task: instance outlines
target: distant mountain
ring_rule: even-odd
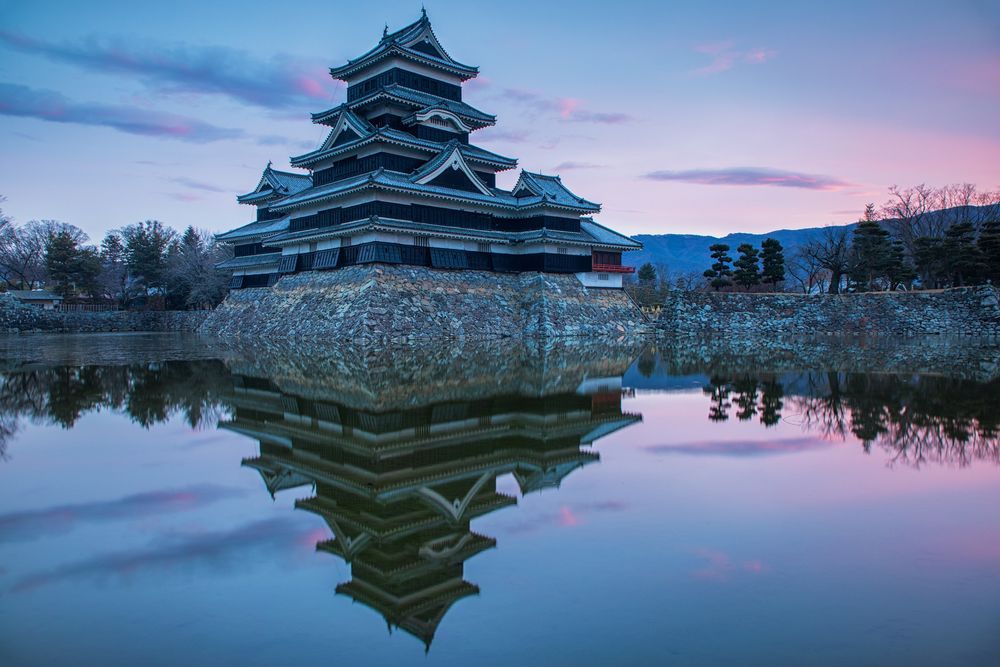
[[[783,246],[786,258],[790,258],[798,247],[808,242],[823,232],[825,226],[793,230],[783,229],[761,234],[735,233],[722,237],[687,234],[636,235],[632,237],[645,245],[643,250],[626,254],[623,261],[628,265],[638,267],[647,262],[666,267],[671,274],[687,274],[693,272],[700,274],[711,265],[709,246],[721,242],[730,246],[730,255],[735,259],[738,255],[736,248],[743,243],[749,243],[759,248],[762,241],[769,237],[777,239]],[[922,220],[946,226],[956,219],[966,220],[977,223],[998,213],[998,206],[970,206],[931,211]],[[891,231],[893,221],[884,221],[882,226]],[[831,227],[853,229],[856,223]]]
[[[762,241],[768,238],[775,238],[781,243],[785,250],[786,257],[790,257],[797,247],[809,242],[823,231],[823,226],[805,229],[791,230],[784,229],[761,234],[735,233],[722,237],[687,234],[661,234],[657,235],[643,234],[632,237],[645,245],[642,251],[628,253],[625,257],[626,264],[638,267],[647,262],[666,267],[673,274],[701,273],[711,265],[709,246],[718,243],[725,243],[731,247],[730,255],[736,258],[736,248],[743,243],[749,243],[759,248]],[[853,229],[855,223],[839,227]]]

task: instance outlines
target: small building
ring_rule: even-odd
[[[12,290],[7,292],[21,303],[40,307],[46,310],[54,310],[59,308],[62,304],[64,297],[45,290]]]
[[[272,286],[282,275],[374,263],[421,266],[437,270],[473,270],[509,273],[536,272],[574,274],[586,287],[621,288],[623,275],[635,271],[622,263],[622,252],[641,249],[641,244],[594,221],[601,205],[574,194],[558,176],[522,171],[512,189],[497,188],[496,174],[517,167],[517,160],[476,146],[469,139],[475,131],[495,125],[496,117],[464,103],[462,84],[478,75],[478,68],[458,62],[441,46],[424,11],[417,21],[395,32],[385,31],[377,45],[362,56],[330,70],[332,77],[346,83],[346,102],[312,115],[312,122],[331,128],[318,148],[290,159],[298,173],[275,170],[268,164],[254,190],[237,198],[240,203],[256,206],[256,221],[217,236],[234,247],[234,257],[218,267],[232,272],[231,289]]]

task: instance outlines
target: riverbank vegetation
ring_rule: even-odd
[[[217,242],[209,232],[189,226],[181,232],[155,219],[138,222],[108,232],[99,244],[92,244],[86,232],[71,224],[54,220],[33,220],[19,224],[0,211],[0,287],[21,290],[44,288],[62,297],[66,304],[85,304],[127,309],[199,309],[215,307],[224,297],[227,289],[227,277],[214,269],[216,264],[230,257],[231,249]]]

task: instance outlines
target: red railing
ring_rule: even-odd
[[[592,263],[592,272],[619,273],[635,273],[635,267],[629,266],[596,263]]]

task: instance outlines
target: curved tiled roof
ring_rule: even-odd
[[[386,31],[377,45],[359,57],[350,60],[343,66],[330,68],[330,73],[334,78],[344,79],[389,56],[396,55],[433,67],[448,71],[464,79],[474,78],[478,73],[478,68],[460,63],[451,57],[436,38],[426,12],[422,12],[420,19],[392,33]],[[431,44],[439,56],[424,50],[419,50],[413,47],[423,38]]]

